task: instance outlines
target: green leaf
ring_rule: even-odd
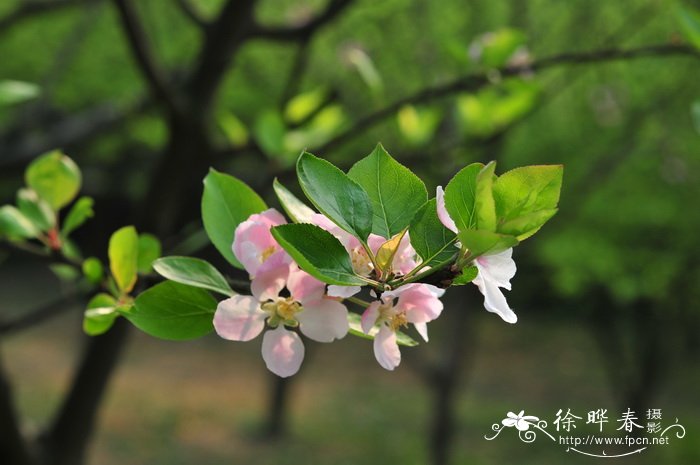
[[[151,234],[145,233],[138,236],[138,256],[137,267],[138,273],[147,274],[151,272],[153,262],[161,256],[161,244],[159,239]]]
[[[519,243],[516,237],[483,230],[465,230],[459,232],[458,237],[463,246],[467,248],[473,257],[484,255],[494,254],[515,246]]]
[[[81,184],[81,174],[79,168],[70,158],[58,151],[53,151],[39,157],[30,164],[25,173],[25,180],[28,186],[36,191],[39,196],[46,201],[54,210],[58,210],[72,201],[79,191]]]
[[[325,215],[343,229],[365,242],[372,230],[373,213],[369,197],[363,188],[334,165],[307,152],[303,152],[299,158],[297,164],[297,172],[300,184],[305,194],[314,205]]]
[[[91,336],[95,336],[104,333],[110,329],[119,314],[117,310],[117,302],[113,297],[107,294],[101,293],[93,297],[87,305],[87,309],[84,314],[83,325],[83,329],[85,333]]]
[[[373,211],[372,232],[388,239],[402,231],[407,227],[420,207],[426,202],[428,197],[427,190],[423,182],[412,172],[389,155],[380,143],[371,154],[356,163],[348,173],[348,177],[361,186],[367,194],[371,202]]]
[[[354,313],[348,312],[349,333],[357,337],[373,341],[380,328],[376,327],[372,328],[369,334],[364,333],[361,326],[361,315]],[[397,339],[397,343],[402,346],[411,347],[419,345],[417,341],[401,331],[396,331]]]
[[[453,259],[458,250],[454,245],[456,241],[456,235],[442,224],[437,216],[436,199],[431,199],[425,203],[416,214],[409,229],[409,235],[411,244],[422,260],[421,265],[434,267],[447,262]]]
[[[230,297],[235,295],[224,276],[212,265],[204,260],[188,257],[171,256],[158,259],[153,264],[155,271],[164,277],[170,280],[195,287],[211,290]]]
[[[17,192],[17,204],[22,214],[34,224],[40,231],[47,231],[56,225],[56,216],[48,203],[42,199],[31,189],[22,188]]]
[[[293,124],[300,124],[306,120],[326,102],[328,94],[327,90],[323,86],[319,88],[303,93],[297,95],[290,100],[285,107],[284,116],[287,121]]]
[[[104,276],[104,269],[102,264],[98,258],[94,257],[90,257],[83,261],[82,266],[82,270],[84,275],[88,281],[94,284],[99,284],[102,280]]]
[[[280,159],[287,162],[291,161],[288,156],[285,146],[285,137],[287,130],[284,120],[280,112],[274,109],[269,109],[264,111],[257,117],[253,127],[253,134],[255,140],[265,154],[273,159]]]
[[[484,34],[478,39],[477,46],[480,46],[479,61],[485,66],[489,68],[499,68],[505,66],[516,51],[525,44],[526,40],[525,34],[517,29],[509,28],[503,28]]]
[[[40,232],[31,220],[25,216],[22,212],[15,207],[10,205],[6,205],[0,208],[0,236],[7,236],[11,238],[33,238],[38,236]]]
[[[139,329],[155,337],[172,340],[184,340],[197,338],[210,333],[213,329],[213,318],[218,302],[205,290],[170,281],[166,281],[155,286],[142,293],[137,297],[131,310],[122,314]]]
[[[64,237],[68,236],[73,231],[83,224],[88,219],[94,216],[93,206],[94,200],[90,197],[85,196],[78,199],[69,211],[63,223],[61,232]]]
[[[36,98],[41,92],[39,87],[34,84],[21,81],[9,80],[0,80],[0,107],[21,103]]]
[[[498,219],[501,224],[497,230],[502,231],[503,224],[520,217],[544,210],[552,210],[556,208],[559,200],[563,174],[563,165],[539,165],[537,166],[528,166],[514,169],[498,177],[494,183],[493,190]]]
[[[248,141],[248,131],[244,123],[231,112],[223,111],[217,115],[217,123],[219,127],[224,134],[228,142],[234,147],[241,147],[246,145]]]
[[[300,200],[285,187],[275,178],[273,185],[274,190],[284,210],[293,221],[299,223],[307,223],[311,221],[311,219],[315,212]]]
[[[499,232],[515,236],[521,241],[531,236],[536,232],[551,218],[557,213],[558,209],[545,209],[521,216],[517,218],[504,222],[499,228]]]
[[[478,174],[476,180],[475,205],[476,223],[479,229],[491,231],[495,231],[497,222],[493,191],[493,184],[495,177],[495,172],[496,162],[492,161],[485,166]]]
[[[478,273],[478,268],[475,266],[471,266],[464,268],[458,276],[453,279],[452,285],[455,286],[464,285],[470,283],[477,277]]]
[[[678,5],[676,11],[677,16],[681,25],[684,34],[687,40],[696,48],[700,49],[700,12],[694,9]]]
[[[700,100],[696,100],[691,106],[691,115],[693,122],[694,127],[696,131],[700,134]]]
[[[62,281],[68,282],[72,282],[78,279],[80,272],[73,265],[62,263],[56,263],[49,265],[50,270]]]
[[[330,233],[314,225],[298,223],[300,224],[289,224],[273,227],[271,231],[273,236],[277,241],[292,257],[301,269],[318,279],[329,284],[351,286],[360,286],[367,284],[355,274],[349,255],[341,243]]]
[[[120,292],[125,294],[130,292],[133,288],[137,279],[138,251],[138,234],[133,226],[128,226],[118,230],[110,237],[108,252],[110,263],[110,269]]]
[[[477,228],[477,217],[475,213],[476,191],[476,186],[477,178],[484,165],[480,163],[473,163],[459,171],[449,182],[445,189],[445,206],[448,213],[455,223],[459,231]]]
[[[382,244],[376,252],[376,263],[383,277],[384,273],[391,270],[394,258],[400,244],[405,234],[398,234],[393,237]]]
[[[242,222],[246,220],[250,215],[264,211],[267,207],[264,201],[246,184],[232,176],[211,169],[209,173],[204,180],[204,189],[201,206],[203,223],[208,236],[219,252],[234,266],[242,269],[243,267],[233,254],[232,247],[236,227]]]

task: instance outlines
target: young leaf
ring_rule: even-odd
[[[103,266],[99,259],[95,257],[90,257],[83,261],[82,266],[82,270],[84,275],[88,281],[94,284],[99,284],[103,278],[104,274]]]
[[[26,82],[13,80],[0,80],[0,107],[21,103],[35,98],[40,95],[41,91],[40,87],[34,84]]]
[[[499,232],[515,236],[520,242],[537,232],[549,219],[555,215],[558,209],[544,209],[507,221],[500,225]]]
[[[475,213],[476,191],[476,187],[477,177],[481,171],[484,165],[480,163],[473,163],[459,171],[450,181],[445,189],[445,206],[450,216],[455,223],[459,231],[477,228],[477,217]]]
[[[155,286],[140,294],[136,299],[133,307],[122,314],[139,329],[155,337],[172,340],[185,340],[200,337],[209,333],[213,330],[213,318],[217,305],[216,300],[205,290],[170,281],[166,281]]]
[[[497,222],[493,191],[493,184],[495,176],[495,172],[496,162],[492,161],[483,168],[477,176],[475,189],[475,205],[476,223],[479,229],[491,231],[495,231]]]
[[[275,178],[273,185],[274,190],[284,210],[293,221],[299,223],[307,223],[311,221],[311,219],[315,212],[300,200],[285,187]]]
[[[136,282],[137,276],[138,254],[138,236],[134,226],[128,226],[117,230],[111,237],[109,242],[108,253],[110,264],[110,269],[120,292],[125,294],[131,291]]]
[[[299,158],[297,164],[297,173],[302,190],[313,204],[330,219],[343,229],[365,242],[372,229],[373,212],[369,197],[363,188],[330,162],[316,157],[305,151]]]
[[[58,151],[53,151],[39,157],[30,164],[25,173],[26,184],[31,188],[56,211],[68,204],[76,197],[81,185],[81,174],[79,168],[70,158]]]
[[[153,267],[157,273],[166,278],[176,282],[200,288],[211,290],[230,297],[235,294],[222,274],[212,265],[204,260],[188,257],[171,256],[160,258],[153,263]]]
[[[232,247],[236,227],[242,222],[246,220],[250,215],[264,211],[267,207],[264,201],[246,184],[232,176],[211,169],[209,173],[204,180],[204,189],[201,208],[204,227],[211,241],[220,253],[234,266],[242,269],[243,267],[233,254]]]
[[[94,216],[93,206],[94,200],[90,197],[85,196],[78,199],[69,211],[63,223],[61,231],[64,237],[68,236],[73,231],[83,224],[86,220]]]
[[[537,166],[528,166],[514,169],[505,173],[497,178],[493,186],[493,190],[497,215],[501,223],[541,210],[550,210],[556,208],[559,200],[563,174],[563,165],[539,165]]]
[[[464,285],[469,283],[473,281],[477,277],[478,273],[478,268],[475,266],[470,266],[463,269],[459,275],[455,277],[452,283],[453,286]]]
[[[115,320],[119,315],[116,307],[117,303],[113,297],[107,294],[101,293],[93,297],[87,305],[87,309],[84,314],[83,325],[83,329],[85,333],[91,336],[102,334],[111,328]]]
[[[390,271],[395,255],[404,236],[404,234],[398,234],[393,237],[382,244],[376,254],[376,261],[378,266],[381,271],[382,275],[387,271]]]
[[[138,256],[137,267],[138,273],[147,274],[151,272],[153,262],[161,256],[161,244],[159,238],[147,233],[138,235]]]
[[[21,212],[41,231],[47,231],[56,225],[56,216],[49,204],[38,196],[34,190],[23,188],[18,191],[17,196],[17,204]]]
[[[473,257],[497,253],[517,245],[518,241],[516,237],[483,230],[465,230],[459,232],[458,237],[463,246],[467,248]]]
[[[373,217],[372,232],[386,238],[390,238],[402,231],[409,225],[413,217],[420,207],[426,202],[428,197],[427,190],[423,182],[412,172],[389,155],[380,143],[371,154],[356,163],[348,173],[348,177],[353,180],[363,188],[368,195],[372,205]]]
[[[289,224],[273,227],[271,231],[273,236],[277,241],[294,259],[301,269],[322,281],[329,284],[345,286],[360,286],[367,284],[354,273],[350,258],[346,250],[338,240],[330,233],[314,225],[313,224]]]
[[[415,216],[409,229],[409,235],[411,244],[422,260],[421,265],[433,267],[449,261],[453,259],[458,250],[454,245],[456,241],[456,235],[442,224],[437,215],[436,199],[431,199],[422,206]]]
[[[38,236],[40,232],[34,224],[19,210],[15,207],[10,205],[6,205],[0,208],[0,236],[7,236],[13,238],[33,238]]]
[[[374,340],[379,328],[375,327],[371,329],[369,334],[364,333],[361,326],[361,315],[354,313],[348,313],[349,333],[357,337],[369,340]],[[419,345],[417,341],[401,331],[396,331],[397,343],[402,346],[411,347]]]
[[[696,48],[700,49],[700,14],[697,10],[679,5],[677,5],[676,13],[681,25],[683,32],[687,40]]]

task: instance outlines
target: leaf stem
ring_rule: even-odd
[[[348,301],[364,307],[368,307],[370,304],[370,302],[365,301],[365,300],[354,297],[347,297],[349,298],[344,299]]]

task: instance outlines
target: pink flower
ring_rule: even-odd
[[[413,284],[403,286],[393,291],[383,292],[381,299],[370,304],[362,315],[361,325],[364,332],[369,334],[379,326],[374,339],[374,351],[375,357],[381,366],[388,370],[392,370],[400,364],[401,356],[396,337],[396,331],[403,327],[407,327],[408,323],[412,323],[423,339],[428,342],[427,323],[437,318],[442,313],[443,305],[439,298],[444,294],[444,290],[428,284]]]
[[[276,209],[269,209],[258,214],[253,214],[236,228],[232,248],[234,254],[244,267],[252,280],[258,272],[265,273],[267,268],[264,264],[275,254],[282,254],[290,264],[291,259],[275,240],[270,231],[271,227],[287,223],[285,219]]]
[[[348,251],[354,271],[359,275],[368,277],[374,269],[372,261],[359,240],[339,227],[324,215],[316,214],[312,217],[311,222],[334,235]],[[416,252],[411,245],[408,232],[406,232],[400,242],[392,262],[392,272],[396,275],[406,274],[416,266]],[[339,286],[331,285],[328,289],[328,296],[345,298],[353,296],[360,291],[360,287],[354,286]],[[374,255],[388,239],[376,234],[370,234],[367,241],[370,250]]]
[[[325,295],[325,284],[300,270],[293,264],[289,264],[281,254],[277,254],[266,260],[267,271],[258,273],[251,283],[252,296],[237,295],[219,303],[214,318],[214,324],[217,334],[225,339],[236,341],[248,341],[259,335],[267,326],[271,329],[265,332],[262,345],[262,355],[268,369],[280,377],[287,377],[297,373],[304,358],[304,346],[298,334],[286,327],[298,327],[305,336],[320,342],[330,342],[344,337],[348,331],[347,310],[343,304]],[[290,293],[289,297],[279,296],[285,285]]]
[[[484,307],[490,312],[496,313],[505,321],[509,323],[517,323],[517,316],[509,306],[500,288],[511,289],[510,281],[516,273],[516,266],[512,258],[513,248],[494,254],[480,256],[473,262],[478,270],[478,275],[473,281],[484,296]],[[445,208],[444,193],[442,187],[438,185],[436,195],[438,217],[445,227],[457,233],[457,227]]]

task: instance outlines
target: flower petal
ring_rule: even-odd
[[[400,364],[401,356],[396,337],[396,333],[386,326],[382,326],[382,327],[374,339],[374,355],[379,364],[384,368],[391,371]]]
[[[279,325],[276,329],[267,331],[263,337],[262,350],[262,355],[268,369],[272,372],[281,377],[288,377],[297,373],[304,358],[305,349],[300,337],[294,332],[286,330],[283,325]]]
[[[284,218],[279,212],[274,209],[269,209],[261,213],[252,215],[245,221],[238,225],[235,231],[232,247],[233,252],[236,257],[243,265],[246,270],[252,278],[256,275],[259,267],[264,261],[264,254],[271,250],[280,250],[280,247],[270,233],[270,227],[286,223]]]
[[[522,418],[519,418],[516,422],[515,424],[516,428],[520,431],[527,431],[529,428],[529,423]]]
[[[455,233],[459,232],[458,231],[456,225],[453,220],[450,216],[445,207],[444,192],[441,186],[438,186],[436,192],[437,213],[438,217],[444,226],[449,229]]]
[[[251,289],[253,296],[255,296],[260,303],[278,297],[280,291],[284,288],[290,273],[290,265],[286,260],[286,252],[281,251],[274,254],[265,262],[265,268],[263,272],[259,272],[251,282]]]
[[[398,293],[398,301],[395,307],[397,312],[405,312],[408,321],[412,323],[425,323],[434,320],[439,317],[444,307],[439,298],[444,294],[444,290],[432,285],[413,283],[397,289]]]
[[[369,333],[376,323],[380,315],[379,308],[382,302],[376,301],[370,304],[363,313],[361,319],[361,326],[365,334],[370,334]]]
[[[509,418],[507,418],[502,420],[502,424],[507,427],[511,427],[513,426],[517,423],[517,419]]]
[[[348,286],[328,285],[327,295],[330,297],[337,297],[345,299],[351,297],[355,295],[361,291],[361,286]]]
[[[347,316],[348,313],[346,307],[341,303],[331,299],[322,299],[311,304],[304,305],[303,309],[296,317],[300,324],[300,329],[303,334],[308,337],[319,342],[331,342],[336,339],[341,339],[347,334],[349,327]]]
[[[500,287],[510,290],[511,288],[510,279],[512,279],[516,272],[516,266],[512,256],[513,249],[510,248],[502,252],[495,254],[482,256],[476,259],[475,263],[479,271],[479,274],[492,281]]]
[[[307,273],[297,268],[290,271],[287,283],[287,287],[292,297],[303,305],[309,302],[315,302],[323,298],[325,290],[325,284]]]
[[[414,326],[417,332],[418,332],[425,342],[429,342],[427,326],[427,323],[413,323]]]
[[[237,341],[248,341],[260,334],[264,327],[267,314],[260,309],[258,300],[250,296],[237,295],[219,303],[215,313],[213,323],[216,331],[219,336],[225,339]]]
[[[484,296],[484,307],[490,312],[496,313],[505,321],[509,323],[517,323],[517,317],[513,310],[509,307],[505,297],[496,283],[480,273],[472,282],[477,285],[479,289]]]

